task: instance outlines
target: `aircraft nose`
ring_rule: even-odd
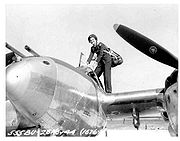
[[[19,62],[14,64],[10,66],[6,69],[6,89],[8,93],[8,97],[12,99],[13,100],[17,100],[21,98],[28,84],[30,77],[30,72],[28,68],[28,64],[24,64],[26,63],[22,61],[23,62]]]
[[[26,117],[35,124],[37,124],[37,120],[47,111],[54,95],[54,93],[56,86],[56,78],[57,74],[56,65],[53,61],[52,59],[44,57],[28,57],[30,58],[25,58],[21,61],[13,64],[7,67],[6,70],[6,88],[7,96],[14,105],[19,112]]]

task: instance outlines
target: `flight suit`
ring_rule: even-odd
[[[98,54],[97,55],[97,59],[96,61],[98,64],[95,70],[96,75],[99,77],[100,77],[103,72],[104,78],[105,91],[108,93],[111,93],[112,92],[111,79],[111,58],[110,54],[107,53],[102,50],[106,50],[109,51],[109,50],[104,44],[100,42],[97,46],[98,47],[93,47],[92,45],[91,50],[91,51],[89,56],[87,62],[90,63],[93,57],[94,53]]]

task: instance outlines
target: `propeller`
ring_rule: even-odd
[[[153,59],[177,69],[178,69],[178,60],[175,56],[165,49],[150,39],[139,33],[123,25],[114,24],[116,25],[113,26],[116,32],[125,40],[130,44],[140,51]]]

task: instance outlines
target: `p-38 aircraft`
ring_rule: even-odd
[[[114,111],[119,111],[119,116],[128,115],[132,115],[134,127],[138,129],[140,125],[140,118],[141,112],[153,109],[161,109],[162,115],[169,123],[169,132],[178,137],[178,84],[177,80],[178,74],[178,59],[162,47],[153,41],[139,33],[123,25],[114,24],[115,31],[126,41],[140,51],[150,57],[158,61],[175,68],[175,70],[171,75],[167,77],[164,88],[137,91],[133,92],[118,93],[106,94],[101,85],[95,73],[88,68],[82,67],[75,68],[69,64],[57,59],[50,57],[41,56],[26,45],[25,49],[30,52],[33,56],[25,56],[6,42],[6,47],[22,58],[20,61],[14,62],[11,61],[13,54],[6,55],[6,62],[12,63],[6,67],[6,92],[7,101],[6,105],[12,105],[14,113],[17,117],[13,125],[6,125],[6,129],[15,129],[33,127],[33,126],[50,131],[49,134],[53,134],[53,131],[57,131],[65,136],[95,136],[106,127],[108,116]],[[8,115],[8,109],[7,111],[7,117]]]

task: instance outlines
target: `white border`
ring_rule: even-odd
[[[1,103],[0,101],[1,121],[1,132],[0,134],[1,140],[21,140],[19,139],[35,140],[50,139],[49,137],[43,138],[32,137],[26,138],[15,138],[17,137],[9,138],[5,137],[5,122],[2,121],[5,121],[5,72],[4,65],[5,59],[4,55],[5,51],[5,46],[4,48],[5,42],[5,5],[8,4],[116,4],[114,3],[123,4],[178,4],[178,8],[179,6],[179,0],[153,0],[149,1],[137,0],[99,0],[101,1],[93,0],[88,1],[82,0],[75,0],[77,1],[69,0],[60,1],[58,0],[25,0],[2,0],[0,6],[0,15],[1,19],[0,24],[0,37],[1,53],[0,57],[1,73],[0,72],[1,83],[0,87],[1,91],[0,97]],[[156,140],[161,139],[166,140],[175,140],[179,138],[166,137],[168,136],[163,137],[163,132],[166,132],[164,131],[156,131],[149,133],[150,132],[147,133],[143,131],[142,132],[137,134],[137,132],[133,131],[123,131],[118,134],[117,134],[112,138],[115,140],[130,140],[134,139],[141,140],[151,140],[155,139]],[[69,140],[76,139],[80,140],[84,140],[84,138],[50,138],[54,140],[57,140],[64,139]],[[93,139],[97,139],[99,140],[98,136],[97,138],[86,138],[86,140]],[[107,140],[112,139],[108,137],[103,139],[109,139]],[[157,134],[159,135],[157,138]]]

